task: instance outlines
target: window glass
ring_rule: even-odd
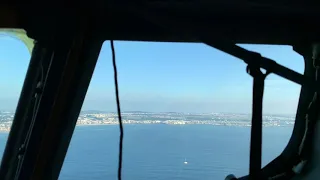
[[[124,139],[123,179],[222,179],[230,173],[240,176],[248,174],[252,88],[252,77],[246,73],[246,63],[222,52],[202,44],[187,43],[118,42],[115,43],[121,103],[125,134]],[[60,179],[68,180],[95,179],[116,179],[117,175],[119,132],[115,102],[113,73],[109,40],[103,45],[91,83],[60,175]],[[292,131],[300,90],[299,86],[274,75],[269,75],[266,81],[264,104],[263,159],[264,166],[281,153],[288,141]],[[304,67],[302,57],[293,51],[290,46],[241,45],[242,47],[259,52],[283,65],[302,73]]]

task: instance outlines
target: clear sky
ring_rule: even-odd
[[[187,43],[163,43],[141,42],[116,42],[115,46],[118,69],[120,94],[122,110],[161,111],[202,112],[234,112],[251,113],[252,79],[245,71],[246,65],[240,60],[203,44]],[[18,40],[11,37],[0,36],[0,110],[15,110],[29,61],[30,55],[24,44]],[[114,91],[112,62],[109,41],[106,41],[103,46],[82,110],[101,110],[112,111],[116,110]],[[300,86],[274,75],[268,75],[266,82],[264,104],[264,113],[293,114],[296,110],[300,90]],[[304,67],[303,58],[292,50],[291,46],[255,45],[241,45],[242,47],[259,52],[264,56],[274,59],[280,64],[284,65],[302,74]]]

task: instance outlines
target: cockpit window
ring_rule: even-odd
[[[121,105],[123,113],[124,135],[123,177],[131,179],[224,179],[226,175],[232,173],[239,176],[248,174],[249,159],[250,126],[252,103],[252,77],[245,72],[246,64],[240,60],[203,44],[185,43],[120,42],[115,42]],[[105,42],[101,51],[97,65],[64,163],[60,176],[61,180],[86,179],[116,179],[117,172],[119,132],[114,91],[113,72],[109,42]],[[269,75],[266,80],[263,113],[263,166],[268,163],[280,154],[286,145],[291,135],[300,92],[300,86],[273,75]],[[254,45],[239,45],[247,49],[258,52],[302,74],[304,68],[303,59],[288,46]]]
[[[123,120],[125,132],[124,144],[123,177],[133,179],[222,179],[228,174],[232,173],[239,176],[248,174],[249,160],[249,151],[252,90],[252,77],[245,72],[246,64],[240,60],[203,44],[187,43],[119,42],[115,42],[117,59],[121,105],[123,112]],[[80,116],[60,175],[60,179],[70,180],[77,179],[115,179],[117,174],[117,162],[119,133],[114,91],[113,73],[109,43],[104,43]],[[263,165],[267,164],[282,152],[291,135],[300,92],[300,86],[271,74],[266,78],[263,113]],[[1,31],[0,36],[0,106],[0,151],[2,156],[28,66],[33,41],[20,36],[20,31]],[[304,70],[303,59],[288,46],[254,45],[239,45],[244,48],[261,53],[264,56],[275,60],[279,63],[300,73]]]

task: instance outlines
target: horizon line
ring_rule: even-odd
[[[134,110],[124,110],[126,111],[122,111],[122,113],[129,112],[136,112],[153,113],[180,113],[187,114],[185,113],[196,114],[208,114],[212,113],[212,114],[216,113],[223,114],[241,114],[250,115],[253,113],[239,112],[190,112],[172,111],[152,111]],[[81,110],[80,113],[82,112],[91,111],[101,112],[110,113],[117,113],[117,111],[99,110]],[[297,114],[293,113],[264,113],[264,115],[291,115],[295,116]],[[0,112],[8,112],[13,113],[16,111],[14,110],[0,110]]]

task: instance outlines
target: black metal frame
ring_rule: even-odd
[[[10,133],[9,134],[5,150],[3,155],[2,162],[6,163],[2,163],[0,173],[0,178],[3,179],[9,174],[13,174],[12,170],[17,166],[16,162],[18,157],[20,145],[23,144],[24,138],[22,138],[26,136],[28,127],[31,121],[32,111],[30,108],[32,108],[34,104],[33,95],[36,88],[39,74],[39,70],[41,59],[42,54],[41,49],[38,44],[35,44],[26,76],[16,111]]]
[[[67,29],[53,30],[47,32],[47,37],[40,37],[31,30],[29,32],[37,42],[34,49],[25,82],[22,91],[6,147],[0,170],[0,179],[30,180],[43,179],[58,179],[59,175],[76,123],[79,114],[88,88],[103,41],[95,36],[88,21],[88,18],[80,15],[66,18],[62,16],[59,22],[61,27],[65,27]]]

